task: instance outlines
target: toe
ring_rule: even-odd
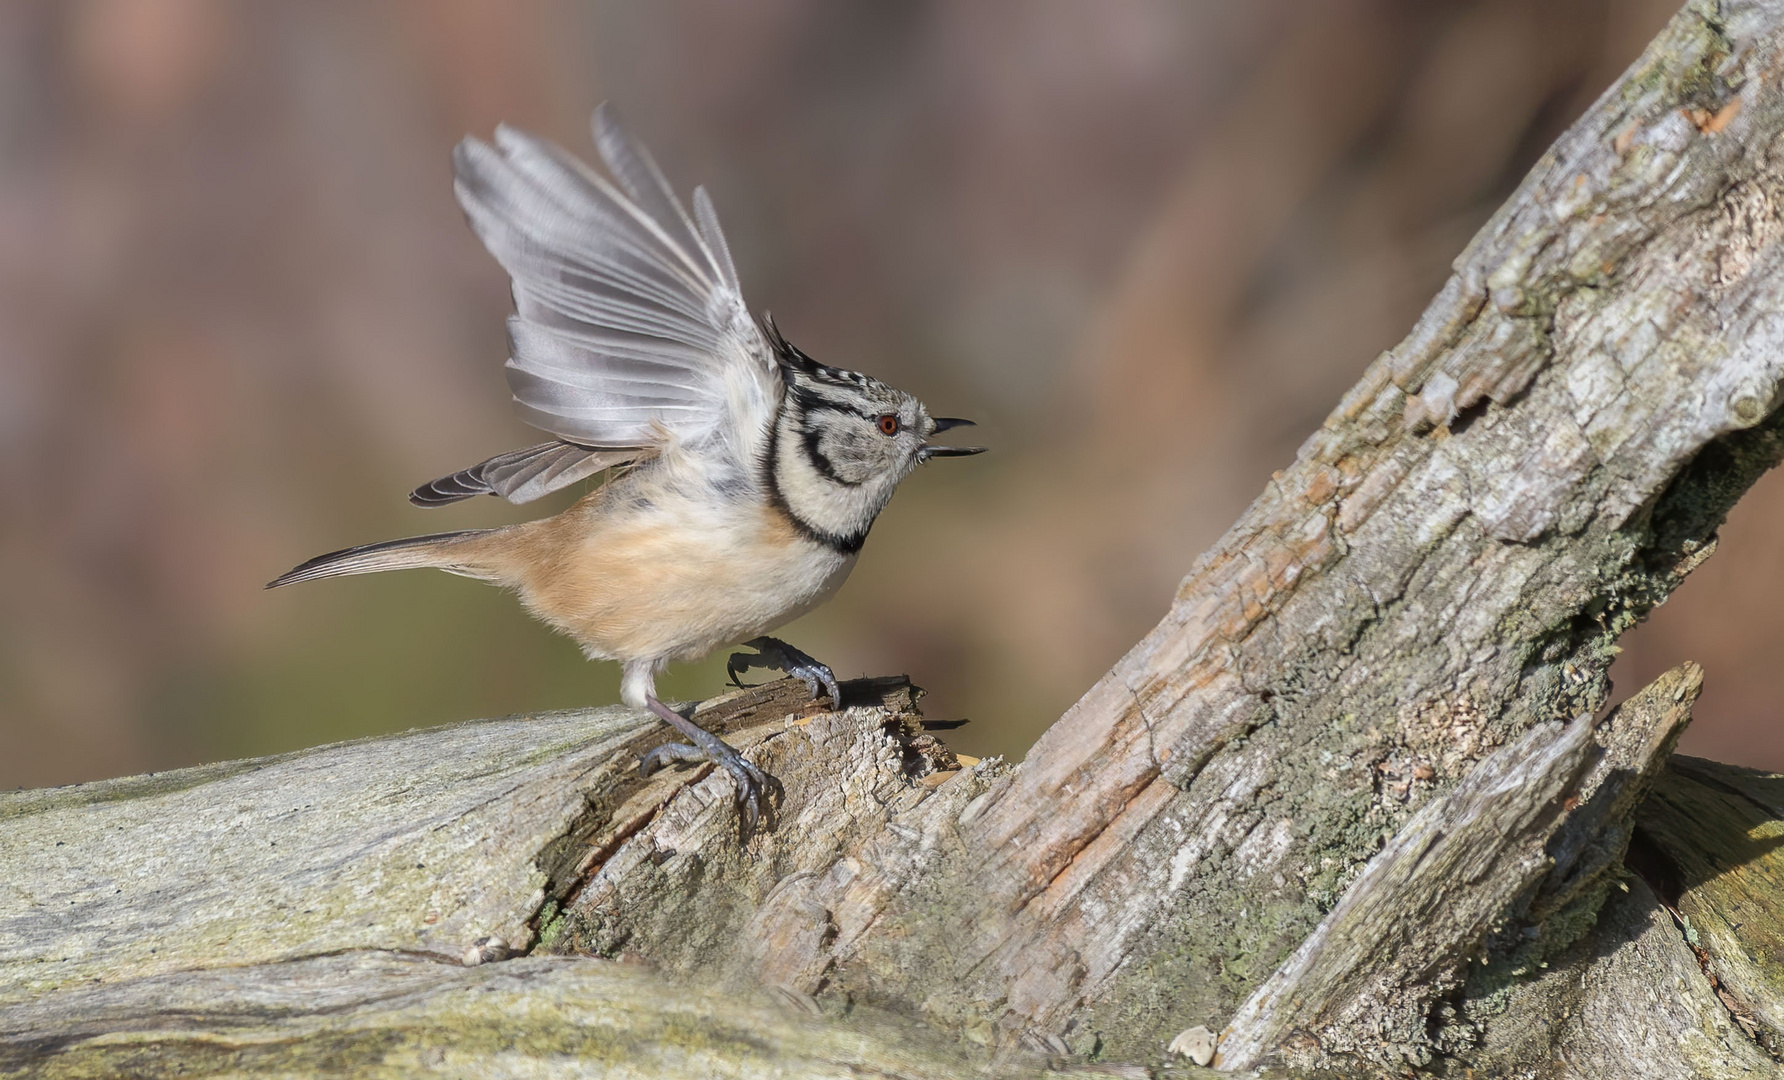
[[[745,834],[753,832],[761,818],[761,806],[763,785],[752,776],[747,774],[736,775],[736,803],[742,820]]]
[[[705,760],[707,756],[696,747],[685,744],[670,743],[661,745],[649,751],[640,757],[639,770],[641,775],[649,776],[667,764],[678,762]]]
[[[840,694],[838,685],[831,670],[826,666],[814,663],[800,673],[800,677],[807,685],[814,700],[820,696],[820,689],[829,696],[833,708],[840,704]]]

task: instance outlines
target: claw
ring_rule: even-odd
[[[646,696],[646,705],[652,713],[690,739],[692,744],[669,743],[658,747],[643,755],[640,764],[641,774],[649,775],[668,762],[709,761],[730,773],[736,785],[736,800],[746,837],[751,833],[762,816],[762,807],[771,778],[724,741],[670,709],[653,696]]]
[[[730,683],[739,688],[748,688],[748,684],[743,684],[740,679],[741,674],[748,669],[750,657],[746,654],[734,653],[728,657],[726,668]]]
[[[727,670],[734,685],[744,687],[740,680],[741,673],[755,667],[780,671],[803,682],[814,700],[819,696],[820,686],[828,695],[833,709],[840,706],[840,691],[832,670],[811,656],[780,640],[764,636],[745,642],[745,647],[757,650],[755,655],[735,653],[728,658]]]

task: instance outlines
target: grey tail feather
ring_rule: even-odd
[[[328,577],[416,567],[442,566],[441,562],[424,558],[424,551],[443,542],[495,530],[463,530],[405,538],[356,546],[321,555],[307,561],[268,583],[265,588],[269,589],[299,582]]]

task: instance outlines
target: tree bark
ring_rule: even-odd
[[[1191,1068],[1170,1044],[1225,1068],[1480,1071],[1490,1075],[1764,1075],[1784,1048],[1784,866],[1770,837],[1784,833],[1784,780],[1696,761],[1661,768],[1698,688],[1695,669],[1677,669],[1600,721],[1616,640],[1710,554],[1726,510],[1784,454],[1784,190],[1784,1],[1690,2],[1639,60],[1550,151],[1455,263],[1455,273],[1404,343],[1384,354],[1221,541],[1194,564],[1165,619],[1044,735],[1021,765],[959,762],[925,732],[896,680],[852,686],[859,703],[832,714],[782,685],[708,702],[703,720],[727,728],[784,785],[774,826],[742,839],[724,775],[631,773],[650,721],[621,709],[492,722],[173,774],[2,797],[0,1069],[374,1072],[405,1055],[478,1074],[594,1063],[639,1074],[862,1071],[939,1077],[981,1068]]]

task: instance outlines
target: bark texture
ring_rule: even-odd
[[[248,761],[0,797],[0,1076],[411,1075],[420,1070],[467,1075],[980,1077],[986,1055],[920,1025],[855,1009],[846,1026],[825,1020],[807,995],[668,980],[634,951],[624,961],[527,955],[562,929],[556,905],[623,849],[642,819],[656,827],[641,873],[727,876],[756,857],[803,843],[802,819],[833,813],[844,828],[872,829],[885,812],[874,799],[923,801],[945,785],[972,784],[972,774],[921,729],[907,680],[848,682],[847,711],[814,713],[801,683],[784,682],[715,699],[695,714],[782,776],[784,821],[741,847],[729,778],[706,767],[638,778],[637,755],[665,738],[649,714],[614,708],[477,722]],[[696,935],[768,943],[776,909],[741,879],[731,887],[763,914],[752,923],[715,907]],[[665,846],[687,836],[687,852]]]
[[[1669,757],[1701,687],[1701,670],[1690,664],[1665,675],[1610,715],[1596,734],[1588,717],[1538,727],[1486,759],[1450,792],[1427,801],[1402,830],[1368,865],[1340,902],[1281,968],[1253,993],[1222,1034],[1215,1063],[1225,1069],[1253,1068],[1283,1047],[1288,1059],[1314,1065],[1333,1053],[1356,1053],[1384,1065],[1425,1064],[1432,1007],[1467,983],[1471,961],[1493,957],[1526,973],[1577,939],[1601,905],[1630,839],[1629,819]]]
[[[1406,341],[1377,360],[1290,465],[1184,581],[1170,615],[1045,736],[974,827],[974,846],[992,854],[971,870],[972,890],[1010,898],[1001,923],[981,928],[961,976],[1002,1001],[1007,1022],[1058,1032],[1075,1021],[1121,1048],[1152,1040],[1161,1027],[1222,1020],[1317,924],[1356,871],[1405,821],[1418,794],[1455,783],[1486,754],[1540,723],[1601,709],[1615,638],[1667,595],[1707,551],[1730,502],[1779,457],[1780,278],[1775,148],[1780,130],[1778,8],[1766,3],[1693,3],[1549,153],[1456,263],[1456,273]]]
[[[818,1022],[794,1009],[665,982],[631,965],[559,958],[525,958],[468,969],[427,957],[377,950],[200,971],[69,991],[7,1012],[0,1076],[81,1077],[232,1075],[395,1077],[450,1075],[484,1078],[556,1076],[621,1077],[909,1077],[915,1080],[960,1080],[983,1075],[963,1053],[932,1034],[863,1021],[845,1025]]]
[[[177,1046],[138,1071],[278,1071],[280,1058],[215,1058],[239,1001],[269,1045],[464,1048],[467,1073],[499,1056],[481,1036],[529,1007],[528,979],[594,1009],[627,980],[606,960],[648,963],[652,1006],[609,1010],[628,1058],[641,1071],[674,1072],[663,1016],[751,1026],[809,1072],[842,1067],[847,1039],[880,1040],[848,1068],[932,1076],[951,1068],[1190,1068],[1165,1050],[1186,1027],[1221,1033],[1218,1066],[1573,1076],[1763,1075],[1784,1043],[1779,864],[1784,781],[1691,761],[1661,774],[1699,679],[1677,670],[1600,722],[1616,640],[1710,554],[1727,508],[1784,454],[1784,187],[1784,0],[1692,0],[1623,78],[1563,137],[1455,263],[1455,273],[1405,342],[1378,358],[1296,457],[1183,582],[1166,618],[1046,733],[1021,766],[959,762],[922,730],[901,682],[855,685],[856,706],[833,715],[776,686],[708,703],[704,720],[727,728],[784,786],[774,827],[740,840],[727,777],[700,772],[636,779],[629,765],[655,735],[623,709],[500,721],[176,774],[1,797],[0,1028],[13,1066],[100,1061],[124,1045]],[[332,987],[362,953],[368,975],[330,1020],[263,989],[294,963]],[[573,1071],[569,1012],[535,1021],[554,1033],[502,1067]],[[500,978],[451,966],[506,957],[532,953]],[[369,1074],[375,1055],[341,1052],[333,1071]],[[794,1020],[761,1021],[761,989]],[[179,979],[203,1005],[181,1013]]]

